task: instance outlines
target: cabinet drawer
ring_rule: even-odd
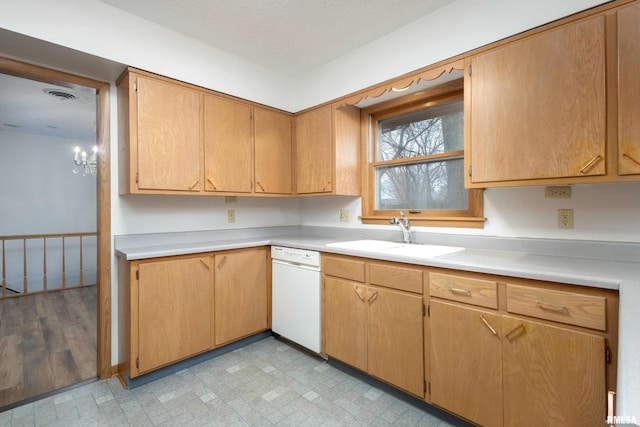
[[[526,286],[507,284],[507,312],[515,313],[568,324],[606,331],[606,302],[605,297],[600,296],[538,288]]]
[[[352,280],[361,282],[365,282],[365,265],[364,261],[341,258],[328,257],[324,256],[322,261],[323,273],[329,275]]]
[[[371,263],[369,267],[370,277],[370,284],[377,285],[421,294],[423,293],[422,272],[420,269],[412,268],[401,266],[382,264]]]
[[[429,273],[429,287],[431,296],[452,300],[489,308],[497,309],[498,305],[497,298],[497,282],[495,281],[478,279],[437,273]]]

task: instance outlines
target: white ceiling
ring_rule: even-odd
[[[295,76],[316,68],[440,8],[455,0],[190,0],[186,1],[166,0],[100,0],[103,2],[214,46],[284,75]]]
[[[295,76],[314,69],[434,11],[456,0],[190,0],[186,1],[166,0],[100,0],[103,2],[194,38],[278,73],[289,76]],[[18,132],[50,136],[81,141],[95,141],[96,129],[96,106],[95,92],[85,88],[66,88],[0,74],[0,132]],[[44,93],[45,88],[69,92],[76,97],[72,100],[61,100]],[[10,47],[18,45],[8,32],[3,38],[12,41],[4,43]]]

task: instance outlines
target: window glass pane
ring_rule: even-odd
[[[383,210],[392,210],[396,209],[415,210],[451,209],[464,210],[468,209],[468,194],[464,186],[464,163],[462,158],[451,159],[451,160],[376,168],[376,209]]]
[[[378,136],[377,161],[382,161],[428,155],[459,150],[463,150],[463,101],[459,100],[450,103],[438,105],[378,121]]]

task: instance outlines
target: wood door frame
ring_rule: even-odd
[[[97,264],[98,268],[97,294],[98,298],[97,315],[97,374],[101,380],[113,376],[111,361],[111,207],[110,200],[111,196],[110,179],[111,181],[110,154],[110,83],[95,80],[51,69],[6,58],[0,56],[0,73],[41,81],[68,87],[78,85],[95,89],[98,100],[97,108],[98,118],[97,134],[98,150],[97,200],[98,216],[97,226],[98,256]]]

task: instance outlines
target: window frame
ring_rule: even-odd
[[[377,161],[377,121],[424,108],[459,100],[464,101],[463,81],[455,81],[365,108],[361,113],[361,122],[363,134],[363,158],[366,162],[363,172],[363,190],[361,219],[363,224],[388,224],[391,218],[399,216],[400,209],[389,210],[375,209],[376,193],[376,168],[380,167],[418,163],[423,163],[440,159],[452,159],[458,157],[464,159],[464,149],[448,152],[416,157],[410,160],[400,159],[381,161]],[[472,189],[466,188],[468,199],[468,208],[464,210],[401,210],[410,219],[413,225],[423,226],[467,228],[483,228],[485,223],[483,204],[483,189]]]

